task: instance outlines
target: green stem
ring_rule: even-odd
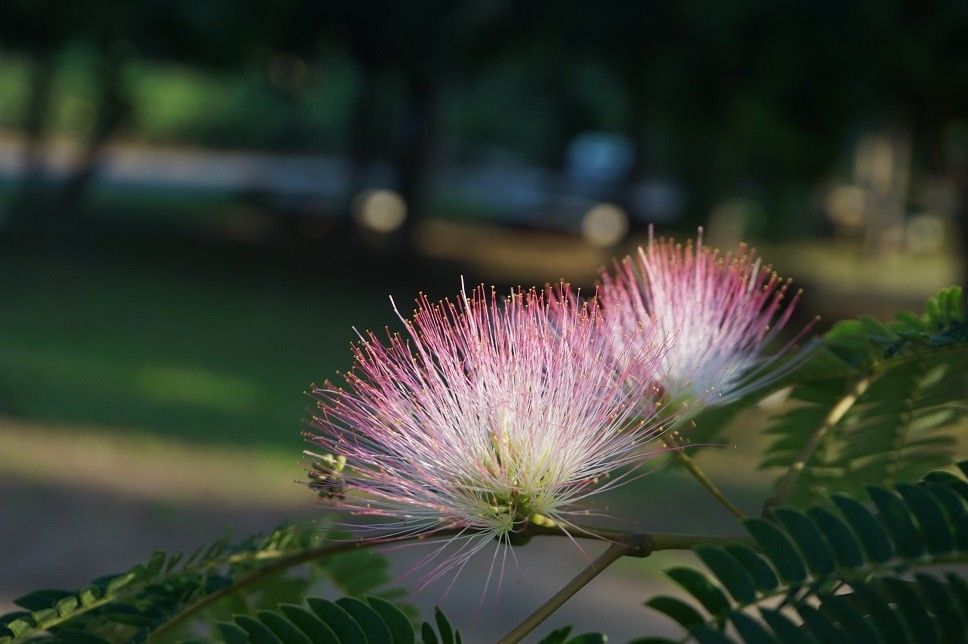
[[[713,543],[717,544],[738,541],[728,537],[709,537],[685,535],[644,533],[626,535],[621,539],[612,542],[604,552],[581,571],[569,582],[500,640],[498,644],[514,644],[520,641],[550,616],[569,599],[613,563],[624,556],[645,557],[656,551],[674,549],[688,549],[699,544]]]
[[[230,585],[200,598],[154,630],[149,637],[149,641],[156,641],[194,615],[229,595],[254,585],[269,577],[296,566],[356,549],[373,547],[391,543],[395,544],[454,536],[460,533],[467,534],[466,529],[451,528],[430,533],[402,538],[378,538],[362,539],[302,550],[287,554],[283,553],[271,563],[237,579]],[[612,541],[612,547],[621,547],[623,555],[644,556],[656,550],[687,549],[699,543],[715,543],[736,542],[736,538],[716,536],[698,536],[668,533],[654,533],[632,534],[604,529],[583,528],[567,533],[574,538],[585,538]],[[531,524],[520,533],[523,537],[542,536],[565,536],[566,532],[550,523],[543,525]]]
[[[576,593],[617,560],[630,553],[632,546],[620,543],[612,543],[601,555],[592,562],[541,606],[521,622],[499,641],[499,644],[515,644],[520,641],[551,615]]]
[[[736,517],[740,519],[745,518],[746,514],[725,495],[720,488],[716,485],[684,450],[682,445],[679,444],[671,438],[667,438],[662,441],[668,447],[673,448],[675,456],[678,461],[710,494],[717,501]]]
[[[793,462],[778,483],[775,492],[764,504],[763,515],[767,515],[775,507],[783,504],[789,499],[807,463],[813,456],[825,437],[842,419],[867,389],[871,381],[871,376],[860,379],[853,384],[848,393],[835,403],[821,423],[811,434],[808,439],[796,454]]]

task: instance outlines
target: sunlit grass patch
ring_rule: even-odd
[[[258,274],[258,268],[243,266],[231,273],[206,271],[205,264],[187,262],[182,266],[150,257],[101,258],[42,252],[0,255],[0,413],[38,420],[134,428],[209,442],[254,443],[299,450],[301,421],[309,401],[302,395],[308,386],[348,366],[348,346],[353,337],[352,325],[380,328],[391,312],[385,294],[363,293],[327,276],[284,284]]]

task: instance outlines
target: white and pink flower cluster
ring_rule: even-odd
[[[467,531],[466,557],[495,537],[503,541],[531,521],[552,521],[567,532],[587,498],[626,480],[636,466],[665,448],[655,440],[671,417],[659,407],[688,398],[694,408],[736,396],[761,381],[769,360],[762,352],[789,319],[797,298],[784,302],[787,287],[745,247],[724,256],[702,245],[701,238],[693,245],[653,239],[613,274],[604,274],[596,296],[585,302],[567,285],[500,296],[481,287],[452,301],[432,302],[422,295],[411,318],[401,318],[405,330],[382,341],[370,332],[354,348],[354,365],[341,387],[328,383],[314,390],[318,404],[310,434],[311,487],[349,511],[381,518],[379,529],[399,536],[445,529]]]
[[[568,525],[567,514],[581,499],[621,479],[604,479],[617,468],[642,460],[659,427],[642,413],[642,401],[654,399],[654,383],[638,380],[610,357],[604,316],[598,308],[582,303],[565,284],[555,290],[515,292],[504,298],[480,288],[454,302],[433,303],[421,296],[412,319],[403,319],[405,331],[384,343],[370,333],[354,348],[355,368],[347,376],[345,389],[329,385],[314,390],[320,402],[312,440],[322,452],[346,458],[345,466],[316,482],[321,493],[341,496],[341,505],[357,512],[389,518],[388,527],[401,534],[464,526],[475,535],[503,537],[539,515]],[[658,347],[649,346],[637,360],[658,367]]]
[[[651,235],[647,246],[616,264],[614,274],[602,272],[598,297],[607,314],[613,347],[625,355],[634,355],[625,348],[630,344],[640,346],[658,336],[665,345],[658,374],[639,373],[640,377],[654,377],[665,390],[666,400],[682,404],[695,401],[702,405],[724,403],[735,399],[760,385],[773,358],[786,352],[812,325],[807,326],[784,347],[769,357],[763,354],[791,317],[800,296],[799,291],[790,299],[785,298],[791,281],[780,279],[745,243],[723,256],[718,250],[703,246],[701,228],[695,244],[690,240],[683,245],[672,239],[654,239]]]

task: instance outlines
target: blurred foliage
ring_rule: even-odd
[[[827,175],[853,137],[871,128],[898,127],[911,133],[917,165],[933,175],[957,178],[963,163],[968,116],[968,12],[963,2],[938,0],[914,6],[901,2],[686,3],[567,2],[347,3],[325,6],[303,0],[272,3],[221,0],[119,3],[12,0],[0,6],[0,46],[17,55],[0,63],[1,123],[39,132],[45,125],[68,131],[82,126],[137,138],[174,140],[209,145],[349,154],[352,158],[389,158],[400,168],[405,192],[415,192],[432,153],[468,159],[500,150],[532,162],[559,165],[567,142],[584,130],[624,131],[639,149],[637,172],[674,176],[685,184],[693,215],[704,215],[717,200],[738,192],[792,218],[764,218],[761,232],[804,232],[815,180]]]

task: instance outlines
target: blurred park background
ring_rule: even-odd
[[[660,3],[492,0],[332,3],[297,0],[143,0],[139,2],[7,0],[0,3],[0,538],[8,559],[0,563],[0,608],[32,587],[73,585],[146,557],[152,548],[190,549],[228,527],[238,533],[270,529],[278,519],[322,515],[298,480],[306,387],[348,367],[353,330],[394,324],[388,295],[405,304],[421,290],[439,298],[456,292],[461,275],[503,287],[565,279],[589,289],[598,268],[640,244],[650,223],[662,234],[693,235],[699,224],[712,244],[752,241],[775,267],[805,289],[801,319],[820,313],[827,320],[915,307],[941,287],[965,282],[968,239],[968,4],[960,0]],[[616,496],[616,506],[646,515],[644,528],[697,529],[730,519],[674,474],[661,473]],[[628,576],[649,576],[650,564],[637,562],[608,573],[605,604],[576,604],[564,621],[594,610],[613,618],[612,634],[639,632],[641,590],[628,591]],[[750,472],[737,450],[700,456],[737,496],[754,500],[772,474]],[[559,581],[521,574],[518,589],[498,600],[515,622]],[[449,613],[474,621],[477,594]],[[569,550],[544,561],[583,561]]]

